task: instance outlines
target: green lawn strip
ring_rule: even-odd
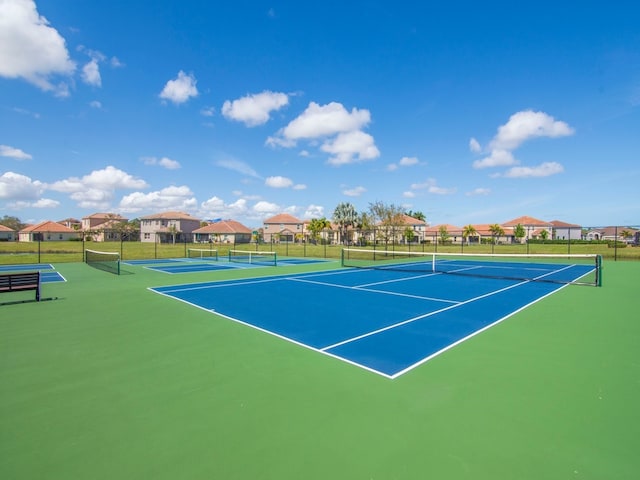
[[[116,276],[75,263],[55,265],[69,282],[43,285],[44,296],[58,295],[58,301],[0,306],[0,478],[23,479],[115,478],[194,479],[458,478],[489,479],[633,478],[640,464],[636,454],[640,429],[634,420],[640,391],[636,343],[640,329],[634,320],[639,304],[635,283],[640,269],[640,263],[606,263],[604,287],[568,287],[393,381],[147,290],[151,286],[330,268],[329,264],[169,275],[127,265],[132,274]]]

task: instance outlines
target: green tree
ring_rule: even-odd
[[[522,239],[526,236],[526,232],[524,226],[521,224],[517,224],[514,228],[514,235],[518,242],[518,243],[522,243]]]
[[[463,229],[462,235],[465,240],[466,240],[468,245],[469,245],[470,241],[470,237],[476,236],[477,232],[477,231],[473,225],[469,224],[470,225],[466,225]]]
[[[369,204],[369,210],[372,218],[376,226],[376,230],[386,245],[392,240],[397,229],[399,227],[404,225],[404,209],[396,205],[392,204],[388,205],[380,201]]]
[[[504,235],[504,230],[500,225],[496,223],[489,226],[489,229],[492,235],[492,243],[494,244],[496,243],[496,239]]]
[[[625,229],[620,233],[620,236],[626,241],[632,237],[633,237],[633,235],[629,230]]]
[[[426,221],[426,217],[425,216],[422,212],[418,211],[414,212],[410,210],[404,213],[406,214],[406,215],[413,218],[423,221]]]
[[[309,224],[307,229],[310,233],[310,237],[315,244],[320,238],[320,234],[322,231],[330,228],[330,221],[323,217],[319,219],[312,219]]]
[[[549,236],[549,232],[545,229],[544,229],[540,231],[540,236],[543,242],[547,240]]]
[[[355,226],[358,219],[358,214],[354,206],[351,203],[343,202],[337,205],[333,213],[333,221],[339,226],[340,238],[341,243],[346,243],[348,239],[347,235],[348,233],[348,228]]]
[[[409,226],[407,226],[404,230],[403,235],[406,239],[406,243],[412,243],[412,242],[415,237],[415,233],[413,229]]]
[[[441,225],[438,230],[440,241],[440,243],[444,245],[449,239],[450,235],[447,229],[446,225]]]
[[[4,215],[0,220],[0,224],[5,226],[13,230],[18,231],[22,230],[28,225],[21,222],[19,218],[12,216]]]

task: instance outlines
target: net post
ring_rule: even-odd
[[[341,251],[341,267],[343,267],[344,269],[345,263],[345,250],[344,247]]]
[[[597,256],[596,254],[596,286],[601,287],[602,285],[602,255],[598,254]]]
[[[277,252],[274,252],[274,266],[277,266]]]
[[[436,271],[436,253],[433,253],[432,256],[432,273],[435,273]]]

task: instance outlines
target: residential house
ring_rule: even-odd
[[[247,227],[239,222],[232,220],[222,220],[210,223],[193,231],[194,238],[194,242],[201,243],[224,243],[231,244],[250,243],[252,238],[252,231]]]
[[[192,242],[194,237],[193,232],[201,227],[201,221],[198,219],[184,212],[170,211],[146,216],[140,218],[140,238],[141,242],[173,243],[179,243]]]
[[[463,229],[464,228],[449,224],[440,224],[426,227],[424,232],[426,240],[433,244],[442,244],[443,240],[447,243],[461,243],[463,239],[462,237]],[[445,233],[445,239],[443,239],[443,233]]]
[[[554,220],[550,222],[552,226],[552,238],[555,240],[578,240],[582,239],[582,228],[580,225],[568,223],[557,220]]]
[[[476,232],[472,235],[469,235],[466,241],[469,243],[475,243],[479,244],[483,243],[483,239],[487,243],[493,242],[497,244],[509,243],[513,243],[514,238],[513,227],[504,226],[500,225],[503,231],[501,235],[496,236],[494,233],[492,228],[494,224],[470,224]],[[463,234],[465,229],[463,228]]]
[[[422,244],[426,239],[426,232],[428,225],[426,221],[415,218],[407,215],[403,215],[402,237],[403,237],[405,242],[410,243],[417,243]],[[412,235],[409,238],[406,234],[408,228],[412,231]]]
[[[553,226],[551,223],[528,216],[522,216],[506,222],[501,225],[504,229],[511,228],[515,229],[517,225],[521,225],[524,229],[525,236],[521,239],[525,241],[530,239],[539,238],[543,229],[548,232],[548,238],[552,238]],[[514,238],[515,236],[515,230],[514,231]]]
[[[82,229],[82,223],[81,221],[74,218],[68,218],[57,222],[59,223],[73,229],[77,231]]]
[[[304,222],[289,214],[285,213],[281,213],[263,221],[263,234],[265,242],[294,242],[295,240],[304,238]]]
[[[60,223],[52,221],[44,221],[35,225],[27,226],[18,233],[19,241],[25,242],[42,241],[66,241],[79,239],[79,232],[73,229],[60,224]]]
[[[587,240],[616,241],[626,242],[633,244],[635,240],[636,235],[639,230],[628,227],[616,226],[607,226],[609,227],[596,228],[592,229],[587,232],[585,237]],[[626,239],[622,232],[628,232]]]
[[[121,233],[119,227],[122,222],[127,222],[127,219],[117,214],[111,213],[95,213],[93,214],[82,218],[82,229],[86,237],[96,242],[113,241],[121,240]]]
[[[4,225],[0,225],[0,241],[12,241],[17,240],[16,232],[12,229]]]

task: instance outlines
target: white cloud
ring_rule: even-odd
[[[253,212],[262,216],[274,215],[280,212],[281,208],[277,204],[265,201],[258,201],[252,208]]]
[[[326,105],[320,105],[314,102],[310,102],[306,110],[282,129],[274,136],[267,139],[266,145],[288,148],[296,146],[298,141],[305,140],[316,148],[318,139],[324,139],[320,149],[332,155],[327,162],[336,166],[355,162],[376,159],[380,154],[372,136],[362,131],[371,121],[369,110],[353,108],[349,113],[341,103],[333,102]],[[300,155],[309,156],[309,152],[304,149]]]
[[[60,202],[56,200],[42,198],[32,203],[30,206],[34,208],[56,208],[60,206]]]
[[[349,113],[342,104],[336,102],[335,101],[323,106],[311,101],[306,110],[299,116],[287,125],[282,131],[282,136],[287,139],[295,141],[301,139],[312,139],[335,135],[339,133],[358,130],[369,124],[370,120],[370,112],[364,109],[360,110],[353,108]]]
[[[145,165],[157,165],[165,168],[169,170],[173,170],[181,168],[181,166],[179,162],[171,159],[167,157],[163,157],[159,159],[155,157],[143,157],[142,160]]]
[[[321,150],[334,155],[328,159],[328,163],[338,166],[355,162],[375,159],[381,154],[376,146],[372,136],[361,131],[353,131],[351,132],[341,133],[331,140],[326,141],[322,146]]]
[[[69,193],[76,192],[81,192],[87,188],[93,188],[101,190],[130,189],[136,189],[145,188],[148,186],[144,180],[138,179],[123,171],[112,166],[108,166],[101,170],[95,170],[81,178],[73,177],[53,183],[49,186],[52,190]]]
[[[202,218],[236,218],[240,216],[246,215],[249,209],[247,205],[247,199],[241,198],[230,204],[226,204],[221,198],[215,196],[201,203],[200,210]]]
[[[20,149],[5,145],[0,145],[0,156],[5,157],[13,158],[19,160],[27,160],[32,159],[32,155],[28,154]]]
[[[439,187],[436,180],[432,178],[428,178],[425,182],[419,183],[415,183],[410,186],[411,190],[422,190],[424,189],[428,191],[428,193],[442,195],[447,195],[455,193],[458,190],[455,188],[449,188]]]
[[[419,161],[417,157],[408,157],[404,156],[406,157],[402,157],[398,163],[393,163],[388,165],[387,168],[388,171],[394,171],[401,167],[407,167],[419,164]]]
[[[101,85],[101,77],[100,73],[97,59],[93,59],[82,67],[81,79],[87,84],[93,86],[100,87]]]
[[[489,155],[473,162],[473,167],[477,169],[518,165],[520,163],[514,156],[512,152],[525,142],[531,139],[543,137],[554,138],[568,136],[574,134],[574,129],[564,122],[556,120],[544,112],[536,112],[527,110],[515,113],[511,116],[506,124],[500,126],[497,133],[489,144]],[[493,174],[492,177],[542,177],[561,172],[564,168],[560,164],[553,162],[548,162],[537,167],[513,167],[506,172]],[[473,137],[470,142],[471,151],[478,152],[482,151],[480,145]]]
[[[214,116],[215,112],[215,108],[213,107],[203,107],[200,111],[201,116],[210,117]]]
[[[356,197],[360,196],[367,191],[365,187],[360,186],[359,186],[349,189],[344,189],[342,192],[344,195],[352,197]]]
[[[565,170],[562,165],[556,162],[545,162],[535,167],[513,167],[501,176],[512,178],[539,177],[545,177],[561,173]]]
[[[166,210],[189,211],[194,210],[197,206],[197,201],[189,187],[185,186],[170,186],[157,191],[147,193],[137,192],[124,196],[121,200],[119,205],[119,209],[124,212],[129,212],[133,213],[148,210]]]
[[[414,198],[416,197],[415,192],[411,191],[407,191],[403,192],[403,197],[406,198]]]
[[[306,184],[297,184],[292,187],[294,191],[295,190],[304,190],[308,187],[307,186]]]
[[[469,147],[472,152],[477,153],[481,151],[481,147],[479,143],[475,138],[471,138],[469,142]]]
[[[164,100],[168,100],[176,104],[181,104],[198,95],[198,91],[196,87],[197,82],[195,78],[192,74],[188,75],[181,70],[178,74],[177,78],[173,80],[168,80],[159,96]]]
[[[498,132],[490,144],[491,150],[495,149],[514,150],[524,142],[532,138],[545,137],[553,138],[572,135],[575,131],[569,125],[561,121],[557,121],[551,116],[543,112],[536,112],[528,110],[518,112],[512,115],[507,123],[498,128]]]
[[[93,108],[100,109],[102,109],[102,103],[99,101],[92,101],[88,104]]]
[[[93,171],[89,174],[82,177],[72,177],[49,184],[48,188],[52,190],[70,194],[71,199],[77,202],[80,207],[102,209],[108,208],[116,190],[123,189],[140,189],[148,186],[144,180],[138,179],[123,171],[112,166],[107,166],[105,169]]]
[[[37,199],[44,191],[46,185],[40,181],[34,180],[24,175],[12,172],[5,172],[0,177],[0,199],[14,200],[16,201]]]
[[[57,76],[68,77],[72,76],[76,67],[75,63],[71,61],[63,38],[56,29],[50,26],[46,18],[39,15],[34,0],[2,0],[0,4],[0,76],[7,78],[22,78],[36,86],[44,91],[52,91],[59,96],[69,96],[68,84],[64,81],[54,84],[52,78]]]
[[[272,177],[267,177],[265,181],[265,185],[274,188],[287,188],[293,186],[293,181],[287,177],[277,176],[270,176]]]
[[[491,191],[490,189],[484,188],[477,188],[473,190],[466,193],[467,196],[480,196],[489,195]]]
[[[231,101],[225,101],[222,108],[222,113],[225,118],[241,122],[250,127],[261,125],[267,122],[270,118],[271,112],[276,111],[290,103],[287,94],[268,91],[264,91],[261,93],[252,95],[248,95],[239,99]]]
[[[310,204],[306,209],[303,215],[304,220],[305,219],[320,218],[324,217],[324,207],[318,205]]]
[[[515,159],[510,151],[499,149],[495,149],[491,151],[489,156],[482,159],[474,161],[473,166],[474,168],[479,169],[493,167],[506,166],[510,166],[518,163],[519,162]]]
[[[250,166],[244,162],[238,160],[232,159],[224,159],[216,162],[217,166],[230,170],[235,171],[244,175],[256,178],[260,178],[259,174]]]

